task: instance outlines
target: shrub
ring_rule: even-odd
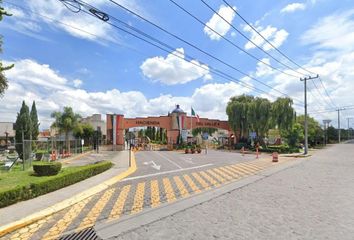
[[[29,199],[51,192],[75,183],[83,180],[103,172],[112,167],[112,163],[108,161],[103,161],[97,163],[81,167],[74,168],[69,171],[65,171],[65,169],[57,175],[48,177],[43,177],[37,182],[30,183],[24,186],[17,186],[11,189],[3,191],[0,191],[0,208],[10,205],[17,202]]]
[[[62,164],[58,162],[53,162],[55,163],[42,163],[33,165],[33,169],[36,175],[39,176],[49,176],[56,175],[60,172],[62,165]]]

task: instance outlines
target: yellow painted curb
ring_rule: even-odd
[[[81,201],[91,196],[104,190],[135,172],[137,169],[134,152],[132,150],[131,159],[131,166],[127,170],[120,174],[107,180],[104,182],[96,186],[82,192],[76,195],[71,198],[65,200],[54,205],[53,206],[28,216],[22,219],[8,224],[0,227],[0,237],[1,237],[11,232],[28,225],[33,223],[36,221],[60,211]]]

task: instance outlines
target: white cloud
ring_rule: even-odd
[[[218,11],[219,16],[215,13],[211,18],[211,19],[205,24],[211,28],[211,29],[210,30],[208,27],[204,27],[204,32],[208,35],[211,40],[220,40],[221,37],[217,34],[215,33],[215,32],[219,33],[219,34],[223,36],[227,34],[227,33],[230,29],[230,27],[229,23],[233,23],[232,22],[235,16],[235,11],[234,13],[233,9],[236,10],[236,7],[230,8],[232,7],[221,5]],[[216,32],[211,31],[212,28]],[[224,19],[220,18],[221,15]],[[223,20],[225,19],[226,21]]]
[[[331,98],[337,106],[342,106],[351,105],[354,101],[353,93],[354,91],[354,73],[352,65],[354,61],[354,37],[353,33],[354,25],[354,9],[335,13],[320,19],[303,34],[301,39],[304,44],[310,44],[314,46],[314,52],[312,56],[304,67],[305,68],[320,75],[324,85]],[[314,79],[319,90],[316,89],[312,81],[308,82],[309,113],[334,108],[326,94],[319,79]],[[274,86],[279,90],[288,94],[291,96],[303,101],[303,83],[296,79],[290,78],[284,74],[277,74],[269,83]],[[336,112],[312,114],[319,122],[326,118],[330,118],[336,127],[337,121]],[[303,107],[296,106],[298,113],[303,115]],[[349,113],[343,110],[343,116]],[[276,95],[275,91],[269,92]],[[296,70],[302,71],[300,68]]]
[[[306,4],[302,3],[292,3],[290,4],[289,4],[280,11],[282,13],[289,13],[294,12],[300,10],[305,10],[306,8]]]
[[[73,82],[74,87],[78,88],[79,87],[83,84],[82,80],[78,79],[75,79]]]
[[[342,12],[338,12],[326,17],[321,19],[307,31],[303,34],[301,39],[304,44],[312,44],[315,49],[345,50],[354,50],[354,30],[354,9],[353,9]]]
[[[273,27],[269,25],[265,28],[261,26],[255,26],[255,27],[260,34],[277,48],[281,46],[285,41],[289,35],[287,31],[283,29],[278,30],[276,27]],[[251,34],[251,38],[250,36],[251,41],[248,41],[245,45],[245,49],[247,50],[252,49],[257,47],[252,43],[254,43],[261,47],[266,51],[268,51],[272,49],[272,47],[260,36],[249,26],[247,24],[244,28],[244,31],[248,32]]]
[[[263,57],[262,62],[258,62],[257,65],[256,70],[256,74],[255,72],[256,77],[261,77],[270,75],[274,73],[273,69],[271,67],[267,66],[270,65],[270,59],[268,58],[264,58]],[[268,65],[266,65],[263,63],[267,63]]]
[[[203,117],[227,119],[225,112],[226,104],[231,96],[242,94],[249,91],[233,82],[221,83],[210,83],[197,88],[191,96],[184,97],[168,94],[149,99],[140,91],[131,91],[123,92],[117,89],[113,89],[103,92],[92,92],[82,89],[73,87],[73,81],[66,78],[46,64],[41,64],[33,60],[27,59],[15,61],[15,67],[5,73],[9,81],[9,87],[4,96],[0,101],[0,121],[15,121],[16,115],[19,110],[23,99],[29,105],[35,99],[41,124],[41,128],[49,127],[52,121],[50,117],[51,112],[61,110],[65,106],[70,106],[81,115],[86,116],[96,113],[106,114],[107,113],[121,113],[128,117],[159,115],[165,115],[174,108],[175,104],[180,104],[183,109],[188,112],[191,106]]]
[[[149,58],[144,61],[140,67],[144,75],[150,79],[155,82],[160,82],[167,85],[182,84],[201,78],[208,80],[212,79],[211,75],[210,75],[208,66],[201,64],[195,60],[188,61],[182,60],[186,58],[185,57],[183,47],[175,50],[172,54],[168,54],[166,58],[160,56]],[[176,55],[180,56],[181,58],[177,57]]]
[[[25,2],[28,8],[32,10],[35,13],[25,12],[20,9],[15,8],[11,5],[6,6],[7,9],[10,9],[14,16],[6,20],[11,23],[3,26],[38,39],[47,40],[41,36],[39,32],[43,29],[42,26],[43,22],[52,28],[56,28],[62,30],[75,37],[92,41],[96,41],[102,44],[106,41],[115,42],[120,42],[118,35],[113,27],[96,18],[82,12],[74,13],[65,7],[60,1],[54,0],[29,0]],[[138,4],[135,1],[119,0],[117,2],[130,9],[148,18],[151,18],[147,12]],[[86,2],[100,9],[104,9],[108,4],[108,2],[103,0],[90,0]],[[49,17],[63,23],[63,24],[53,21]],[[75,7],[68,5],[71,9],[75,9]],[[79,29],[85,30],[81,32]],[[33,14],[37,13],[41,15]]]

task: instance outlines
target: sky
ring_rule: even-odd
[[[3,52],[0,56],[5,65],[14,63],[15,67],[5,73],[10,86],[0,100],[0,121],[14,121],[24,99],[29,106],[35,100],[42,129],[48,128],[53,120],[49,115],[54,111],[61,111],[64,106],[69,106],[84,117],[96,113],[119,113],[129,117],[165,115],[178,104],[189,114],[191,106],[199,116],[227,120],[225,109],[230,97],[245,94],[268,98],[272,101],[278,97],[291,96],[294,100],[294,106],[298,115],[303,113],[304,86],[299,78],[319,74],[321,78],[308,81],[308,112],[321,123],[323,119],[331,119],[333,125],[337,126],[337,113],[324,111],[354,104],[354,71],[352,65],[354,61],[354,2],[350,0],[336,1],[332,0],[274,1],[265,0],[245,1],[227,0],[229,6],[222,0],[205,1],[211,9],[200,0],[173,0],[191,14],[184,12],[169,0],[83,0],[94,8],[111,16],[107,22],[89,14],[89,8],[80,5],[73,0],[67,1],[65,6],[60,0],[3,0],[3,6],[14,16],[4,18],[0,23],[0,33],[3,37]],[[288,60],[265,41],[239,17],[244,18],[274,46],[293,62]],[[341,111],[341,123],[347,128],[347,117],[354,117],[354,110]],[[159,48],[131,35],[132,28],[146,35],[134,34],[152,42]],[[354,118],[350,124],[354,127]],[[141,18],[131,13],[137,13]]]

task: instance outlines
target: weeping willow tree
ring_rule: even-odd
[[[4,93],[8,86],[7,80],[4,74],[4,71],[8,70],[13,67],[13,65],[7,66],[3,66],[2,62],[0,60],[0,97],[2,97]],[[7,12],[6,12],[4,8],[0,5],[0,22],[3,18],[3,16],[10,16],[12,15]],[[0,34],[0,54],[2,51],[2,47],[1,49],[2,41],[2,37]],[[0,4],[3,2],[0,0]]]
[[[274,126],[278,128],[281,135],[282,136],[286,135],[289,131],[291,131],[293,125],[295,121],[295,112],[292,106],[294,104],[293,103],[292,99],[288,98],[279,98],[274,102],[272,104],[272,121],[274,125]]]
[[[271,116],[272,103],[267,99],[263,98],[258,98],[257,96],[249,105],[249,112],[248,110],[249,117],[248,117],[250,125],[250,130],[251,130],[256,133],[257,137],[262,141],[262,140],[268,132],[271,127],[272,127]]]
[[[249,134],[249,128],[250,122],[249,124],[250,117],[249,110],[252,101],[253,102],[255,97],[246,95],[240,95],[242,96],[232,97],[230,100],[227,105],[226,112],[228,116],[228,120],[231,128],[235,133],[238,133],[238,138],[247,138]]]
[[[245,138],[244,139],[248,138],[250,131],[255,132],[258,138],[262,143],[262,139],[267,135],[269,129],[276,127],[283,133],[290,131],[293,125],[295,113],[292,107],[293,101],[289,98],[279,98],[273,103],[267,99],[245,95],[232,97],[227,105],[226,111],[231,129],[238,134],[239,139]]]

